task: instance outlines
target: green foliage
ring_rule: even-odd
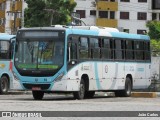
[[[152,56],[160,56],[160,41],[158,40],[152,39],[151,42]]]
[[[151,45],[152,55],[155,56],[160,56],[160,21],[151,21],[147,23],[147,27],[149,28],[148,36],[149,35],[151,39]]]
[[[76,5],[77,4],[73,1],[75,0],[26,0],[27,5],[28,3],[28,7],[29,8],[25,9],[25,27],[35,27],[50,26],[51,22],[54,26],[54,24],[61,24],[65,25],[72,21],[70,16],[71,12],[73,12],[74,9]],[[52,18],[53,16],[53,20]]]
[[[147,23],[147,27],[149,28],[148,36],[149,35],[151,39],[160,40],[160,21],[151,21]]]

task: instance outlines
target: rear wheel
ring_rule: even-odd
[[[126,79],[125,85],[125,89],[123,90],[121,90],[115,91],[115,96],[118,97],[127,97],[131,96],[132,86],[131,80],[128,76]]]
[[[9,81],[7,77],[6,76],[2,76],[0,80],[0,94],[6,94],[8,92],[9,86]]]
[[[33,98],[36,100],[42,100],[44,95],[44,92],[42,91],[32,91]]]
[[[82,80],[81,78],[80,87],[79,91],[74,92],[73,95],[75,99],[84,99],[85,93],[85,84],[83,78]]]
[[[95,94],[95,91],[86,91],[85,94],[85,98],[93,98]]]

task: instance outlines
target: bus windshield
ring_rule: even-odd
[[[33,72],[28,74],[33,75],[35,71],[39,71],[36,74],[48,73],[49,76],[49,71],[51,72],[50,74],[52,74],[61,68],[63,64],[64,58],[64,42],[55,40],[56,41],[52,40],[48,39],[49,40],[32,40],[28,39],[26,40],[21,40],[17,41],[17,46],[15,54],[15,65],[21,72],[24,71],[31,71]]]

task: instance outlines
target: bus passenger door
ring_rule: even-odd
[[[79,79],[78,69],[79,69],[78,65],[77,54],[77,40],[75,40],[79,38],[75,37],[70,37],[67,44],[68,44],[67,47],[67,64],[68,62],[67,66],[68,74],[68,78],[72,80],[75,79]]]

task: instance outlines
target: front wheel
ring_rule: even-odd
[[[36,100],[42,100],[44,95],[44,92],[42,91],[32,91],[33,98]]]
[[[80,99],[78,100],[83,99],[84,99],[85,93],[85,84],[83,79],[81,79],[80,86],[80,87],[79,91],[73,92],[73,95],[75,99]]]
[[[0,94],[6,94],[8,92],[9,86],[9,81],[7,77],[6,76],[2,76],[0,80]]]

